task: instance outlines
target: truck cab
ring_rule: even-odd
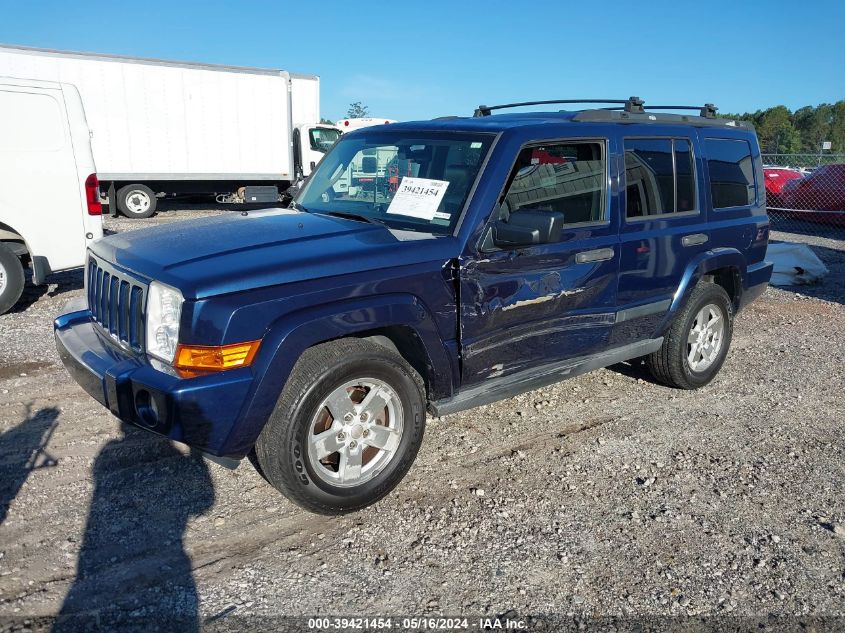
[[[325,124],[316,125],[312,123],[295,125],[293,133],[293,141],[294,163],[298,179],[307,178],[326,154],[341,136],[341,130],[336,126]]]
[[[399,483],[412,464],[423,439],[426,412],[440,416],[505,398],[611,364],[642,358],[657,380],[679,389],[696,389],[714,380],[727,356],[736,315],[766,288],[773,267],[765,259],[769,231],[759,146],[751,125],[715,117],[713,106],[695,107],[695,114],[668,114],[633,97],[600,109],[492,114],[502,107],[479,107],[474,116],[378,126],[343,135],[317,167],[290,207],[183,224],[177,235],[165,227],[107,237],[89,248],[85,300],[55,321],[57,347],[69,371],[92,396],[122,419],[189,445],[230,466],[251,454],[270,483],[303,508],[326,514],[349,512],[376,502]],[[373,156],[383,156],[388,180],[395,167],[396,183],[363,194],[336,186]]]

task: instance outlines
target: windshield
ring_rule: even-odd
[[[494,138],[491,134],[461,134],[402,131],[370,131],[364,130],[342,138],[320,163],[296,201],[309,212],[353,214],[383,223],[391,228],[420,231],[436,234],[451,234],[459,219],[469,193]]]
[[[311,128],[309,132],[311,149],[325,154],[334,144],[340,136],[340,131],[336,129],[326,128]]]

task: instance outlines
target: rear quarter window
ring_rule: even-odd
[[[712,204],[714,209],[720,209],[753,205],[756,197],[753,162],[750,144],[746,140],[736,139],[715,139],[709,138],[704,140],[709,173]]]

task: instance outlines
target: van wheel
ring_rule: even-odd
[[[399,483],[413,463],[423,438],[425,423],[424,385],[418,373],[395,351],[372,341],[356,339],[344,339],[315,346],[307,350],[297,362],[270,418],[257,440],[255,453],[265,478],[291,500],[307,510],[323,514],[340,514],[361,509],[381,499]]]
[[[19,257],[10,249],[4,244],[0,242],[0,314],[4,314],[16,304],[23,291],[25,279],[23,267]]]
[[[117,207],[126,217],[138,219],[147,218],[151,217],[156,212],[157,200],[154,191],[145,185],[139,184],[130,184],[119,189],[116,194],[117,200]]]
[[[726,358],[732,337],[733,323],[733,311],[730,298],[722,287],[709,281],[697,284],[683,309],[674,319],[660,349],[646,357],[646,364],[654,377],[665,385],[683,389],[694,389],[704,386],[715,378]]]

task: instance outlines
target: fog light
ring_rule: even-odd
[[[135,403],[136,411],[141,422],[146,425],[152,427],[156,426],[159,422],[159,410],[155,399],[147,390],[139,390],[135,396]]]

